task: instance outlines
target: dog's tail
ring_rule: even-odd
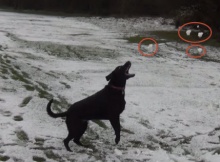
[[[62,113],[56,114],[51,111],[51,105],[53,101],[53,99],[51,99],[47,105],[47,111],[48,115],[54,118],[61,117],[66,117],[67,113],[68,112],[64,112]]]

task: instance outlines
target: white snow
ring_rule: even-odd
[[[121,151],[117,149],[114,150],[114,151],[116,155],[121,156],[122,155],[122,151]]]
[[[76,17],[47,16],[31,14],[23,14],[0,11],[0,112],[0,157],[9,157],[9,161],[20,161],[29,162],[38,156],[49,162],[58,161],[92,161],[117,161],[182,162],[202,161],[207,162],[220,162],[218,151],[220,144],[218,136],[220,135],[220,105],[219,96],[220,92],[219,57],[220,49],[204,45],[207,50],[207,55],[212,61],[208,61],[188,58],[185,53],[188,44],[168,42],[159,44],[159,50],[155,57],[150,58],[141,56],[137,50],[138,44],[131,44],[122,38],[143,32],[147,34],[148,30],[173,30],[173,26],[169,25],[170,20],[159,18],[134,18],[124,19],[120,18]],[[135,77],[127,81],[126,90],[126,107],[121,116],[121,124],[123,128],[121,134],[121,140],[116,149],[114,132],[108,121],[103,121],[108,128],[106,129],[93,122],[89,122],[89,128],[84,135],[82,142],[89,143],[89,148],[78,147],[71,141],[70,146],[73,151],[72,153],[67,152],[63,145],[63,140],[67,135],[67,130],[63,119],[53,119],[46,114],[46,106],[50,97],[60,101],[65,99],[67,103],[73,103],[97,92],[107,84],[105,77],[117,66],[128,60],[133,63],[129,73],[136,73]],[[33,97],[28,104],[21,104],[24,99],[29,96]],[[65,111],[67,107],[60,105],[61,111]],[[18,121],[19,117],[24,120]],[[27,134],[27,139],[23,132]]]

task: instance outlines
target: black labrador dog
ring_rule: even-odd
[[[78,145],[83,146],[80,140],[81,137],[84,133],[87,128],[88,120],[98,119],[99,120],[109,120],[115,132],[116,136],[115,141],[117,145],[120,140],[120,122],[119,118],[125,107],[126,102],[124,98],[125,94],[124,92],[126,83],[126,80],[130,78],[135,76],[135,74],[129,74],[129,70],[131,66],[131,62],[129,61],[124,64],[124,65],[116,67],[115,70],[110,73],[105,79],[110,82],[104,88],[93,95],[86,98],[71,105],[67,111],[62,113],[56,114],[51,111],[51,106],[53,99],[48,103],[47,108],[47,112],[50,116],[54,118],[61,117],[66,117],[66,123],[69,133],[67,137],[64,141],[65,148],[69,151],[71,151],[68,145],[69,141],[73,139],[74,142]]]

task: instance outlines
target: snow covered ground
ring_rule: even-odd
[[[159,44],[159,51],[154,58],[142,57],[137,50],[137,44],[129,44],[123,37],[145,32],[149,30],[173,30],[169,20],[158,18],[123,19],[94,17],[90,18],[76,17],[77,18],[13,13],[0,11],[0,18],[0,156],[0,161],[17,162],[44,161],[51,162],[55,161],[98,162],[137,162],[220,162],[220,143],[219,139],[220,133],[220,102],[219,98],[220,90],[220,72],[219,55],[220,49],[212,47],[206,47],[209,60],[201,60],[188,58],[185,53],[186,45],[172,42]],[[90,148],[83,148],[71,143],[72,154],[66,151],[62,141],[67,136],[67,132],[64,120],[50,118],[46,112],[46,106],[50,97],[58,100],[53,106],[54,110],[65,111],[68,107],[67,105],[91,95],[102,88],[107,84],[105,78],[114,68],[128,60],[132,61],[131,73],[136,73],[135,77],[129,80],[126,87],[126,108],[121,116],[122,134],[120,145],[114,145],[114,132],[108,121],[96,122],[90,122],[89,127],[82,140],[85,143],[89,144]]]

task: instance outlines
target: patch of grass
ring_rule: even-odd
[[[195,136],[192,135],[190,136],[184,136],[182,140],[181,139],[180,144],[190,144],[190,142],[191,142],[193,137]]]
[[[47,160],[45,158],[36,156],[33,156],[33,161],[40,162],[45,162]]]
[[[8,66],[7,62],[6,64],[5,62],[3,58],[2,59],[2,55],[0,55],[0,60],[1,66],[4,65]]]
[[[181,42],[181,40],[178,36],[177,31],[149,31],[149,36],[147,36],[148,37],[153,37],[158,43],[173,42],[173,41],[176,42]],[[139,43],[142,39],[146,38],[146,36],[143,36],[137,35],[139,36],[137,36],[126,38],[127,39],[129,43]],[[147,45],[153,42],[151,41],[144,41],[143,44]]]
[[[45,141],[45,139],[39,138],[35,138],[35,142],[36,140],[35,144],[40,146],[44,146],[43,145]]]
[[[211,62],[220,63],[220,60],[214,59],[204,56],[205,57],[200,58],[200,60],[207,62]]]
[[[56,161],[63,162],[63,161],[59,155],[54,153],[53,151],[49,150],[48,151],[44,151],[45,154],[47,158],[52,159]]]
[[[32,98],[32,96],[29,96],[25,98],[19,106],[21,107],[25,107],[30,101]]]
[[[0,97],[0,102],[5,102],[5,100],[1,98]]]
[[[82,33],[80,34],[69,34],[72,36],[83,36],[92,35],[87,33]]]
[[[22,71],[22,73],[25,78],[29,78],[30,80],[30,77],[28,73]]]
[[[159,43],[172,42],[185,43],[184,41],[179,38],[178,33],[177,31],[149,31],[148,36],[144,36],[138,35],[139,36],[129,37],[125,39],[128,40],[129,43],[139,43],[143,38],[150,37],[154,38]],[[196,32],[192,32],[190,36],[188,36],[186,35],[186,31],[181,31],[180,33],[183,38],[187,40],[194,41],[196,41],[203,40],[198,38],[198,33]],[[210,38],[208,41],[204,42],[204,44],[215,47],[220,47],[220,43],[217,39],[213,38]],[[144,41],[143,44],[147,45],[151,43],[147,43],[148,41]],[[206,38],[205,36],[202,37]],[[153,43],[150,41],[148,42],[150,42]]]
[[[142,146],[142,142],[141,141],[133,140],[128,141],[133,144],[134,147],[140,147],[141,144]]]
[[[4,156],[0,155],[0,161],[6,161],[10,159],[10,157],[6,156]]]
[[[44,51],[50,55],[56,56],[68,59],[73,58],[73,59],[88,60],[96,60],[102,58],[100,57],[110,58],[114,58],[118,56],[118,55],[115,51],[115,50],[99,48],[95,47],[77,46],[67,45],[63,45],[55,43],[51,43],[36,41],[28,41],[29,47],[37,48],[43,51]],[[22,40],[13,35],[10,35],[10,37],[15,37],[15,39],[19,39],[19,41],[25,44],[26,44],[27,41]]]
[[[19,70],[20,70],[20,67],[16,65],[14,67]]]
[[[15,80],[17,80],[23,82],[27,84],[31,84],[31,82],[30,81],[26,79],[24,75],[18,74],[20,73],[12,68],[10,68],[10,70],[12,74],[11,78]]]
[[[49,90],[48,84],[47,86],[45,83],[37,81],[38,84],[45,90]]]
[[[24,52],[19,52],[22,54],[27,58],[29,59],[36,60],[43,60],[43,58],[39,56],[38,57],[33,54]]]
[[[16,121],[23,121],[23,118],[20,116],[14,116],[13,120],[14,119]]]
[[[16,92],[16,89],[12,88],[2,88],[2,91],[5,92]]]
[[[2,44],[1,46],[0,44],[0,50],[3,51],[4,51],[3,48]]]
[[[55,75],[56,74],[49,73],[44,73],[50,76],[56,78],[60,78]]]
[[[9,111],[4,111],[3,114],[3,116],[9,117],[13,114]]]
[[[151,31],[149,34],[153,36],[156,40],[159,39],[158,42],[181,42],[183,41],[179,38],[178,33],[177,31]],[[184,35],[185,32],[181,32],[181,35]],[[161,39],[165,39],[166,40],[161,40]]]
[[[37,69],[38,71],[42,71],[43,70],[38,67],[32,66],[30,67]]]
[[[7,55],[2,56],[6,59],[9,58],[14,59],[12,56],[5,54]]]
[[[89,148],[93,150],[93,154],[94,153],[98,152],[98,149],[96,149],[95,145],[93,145],[90,141],[85,138],[82,138],[81,142],[88,148]]]
[[[149,121],[147,120],[140,120],[142,121],[138,122],[144,126],[149,129],[153,129],[153,127],[151,126]]]
[[[27,91],[34,91],[35,89],[33,86],[29,85],[23,85]]]
[[[160,147],[166,151],[170,153],[172,152],[172,147],[167,144],[168,143],[163,142],[159,142]]]
[[[158,147],[150,144],[147,144],[147,148],[150,150],[153,150],[154,151],[158,149]]]
[[[169,145],[165,142],[161,141],[157,139],[153,136],[150,135],[146,138],[148,138],[148,140],[156,144],[159,144],[160,148],[161,148],[170,153],[171,151],[172,153],[172,146]],[[181,142],[180,144],[182,144]]]
[[[8,68],[9,65],[5,63],[4,65],[4,60],[1,60],[1,57],[0,59],[0,64],[1,62],[0,66],[3,68]],[[1,56],[1,55],[0,54],[0,56]]]
[[[35,88],[38,92],[38,96],[41,98],[45,98],[49,100],[53,98],[53,95],[46,91],[47,90],[42,89],[37,86]]]
[[[127,40],[128,40],[129,43],[139,43],[142,39],[147,38],[143,36],[137,35],[138,36],[134,36],[125,38]]]
[[[6,60],[6,63],[10,64],[12,62],[10,60]]]
[[[97,132],[92,129],[89,127],[88,127],[86,131],[87,133],[87,138],[91,140],[94,140],[99,139],[99,134],[97,134]]]
[[[135,134],[135,133],[127,129],[123,128],[122,127],[121,131],[129,134]]]
[[[182,149],[184,150],[183,155],[187,156],[185,155],[190,155],[191,154],[191,150],[189,150],[185,148]]]
[[[215,40],[217,39],[212,39],[211,37],[211,39],[203,43],[206,45],[216,47],[220,47],[220,41]]]
[[[18,130],[20,131],[16,131],[16,135],[18,139],[22,141],[27,142],[29,139],[28,135],[26,134],[27,133],[22,130]]]
[[[24,160],[19,158],[13,157],[14,162],[24,162]]]
[[[8,78],[4,76],[1,76],[1,78],[7,80]]]
[[[56,148],[54,147],[48,147],[38,146],[40,147],[35,147],[32,149],[44,151],[47,150],[56,150]]]
[[[62,84],[68,89],[72,88],[71,87],[71,86],[64,82],[59,82]]]
[[[4,69],[1,69],[1,73],[4,74],[9,74],[8,70],[6,68],[2,68]]]
[[[109,129],[108,128],[105,123],[99,120],[92,120],[92,122],[96,123],[96,124],[105,129]]]

